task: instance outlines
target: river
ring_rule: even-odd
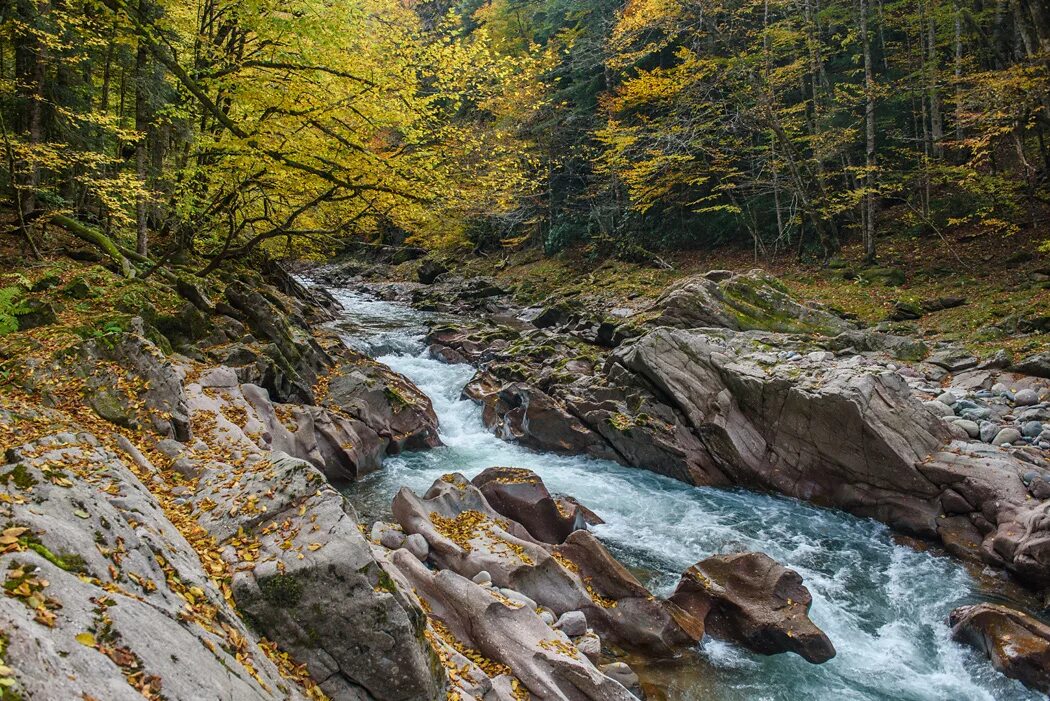
[[[658,594],[669,595],[683,570],[708,555],[741,550],[760,550],[800,573],[813,596],[812,618],[833,640],[839,654],[824,665],[812,665],[795,655],[761,656],[729,644],[706,640],[693,657],[673,665],[638,665],[644,681],[661,686],[665,701],[740,701],[817,699],[957,701],[1043,699],[993,670],[986,659],[949,639],[946,617],[955,606],[991,599],[963,565],[945,555],[899,544],[888,529],[877,522],[811,506],[797,500],[743,491],[693,487],[640,469],[627,468],[607,461],[534,452],[498,438],[483,426],[479,407],[459,394],[474,372],[470,366],[445,364],[429,357],[421,340],[430,317],[404,305],[381,301],[346,290],[331,290],[346,309],[338,326],[348,342],[414,381],[430,398],[439,419],[442,448],[388,458],[383,469],[356,483],[345,492],[365,522],[389,517],[390,500],[402,485],[422,494],[444,472],[460,472],[470,477],[490,466],[526,467],[538,472],[551,491],[573,495],[607,521],[593,532]]]

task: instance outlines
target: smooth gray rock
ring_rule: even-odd
[[[561,615],[553,627],[563,631],[567,635],[574,638],[583,635],[588,630],[587,620],[582,611],[568,611]]]
[[[1014,403],[1018,406],[1029,406],[1037,404],[1039,400],[1038,394],[1033,389],[1025,388],[1015,393],[1014,398]]]
[[[948,417],[955,416],[955,411],[948,405],[936,400],[924,402],[924,406],[925,406],[932,411],[939,417]]]
[[[1033,438],[1037,437],[1043,432],[1043,424],[1039,421],[1029,421],[1022,424],[1021,432],[1023,436]]]
[[[405,538],[404,547],[418,559],[422,562],[427,560],[429,552],[429,547],[425,538],[422,535],[418,534],[411,534]]]
[[[964,430],[968,437],[976,439],[980,437],[980,427],[976,422],[964,419],[958,419],[952,423]]]
[[[1006,445],[1015,443],[1021,439],[1021,432],[1012,427],[1008,427],[999,431],[991,442],[995,445]]]
[[[0,502],[0,523],[20,525],[42,550],[21,548],[0,556],[0,569],[7,580],[20,570],[25,579],[48,583],[40,591],[43,599],[61,603],[49,608],[55,624],[43,626],[23,599],[0,596],[0,626],[5,638],[4,663],[12,668],[20,698],[141,700],[143,696],[125,681],[123,669],[94,645],[86,645],[76,637],[96,629],[103,614],[111,620],[107,645],[120,650],[156,680],[157,687],[169,699],[215,698],[217,691],[226,697],[249,700],[306,699],[303,689],[284,680],[260,648],[256,634],[244,624],[205,571],[197,552],[165,516],[161,505],[135,474],[128,458],[100,446],[98,439],[84,432],[43,438],[8,454],[20,456],[19,463],[0,466],[0,477],[17,471],[22,477],[6,480],[5,491],[18,497],[31,496],[23,502]],[[199,604],[213,607],[217,617],[241,641],[257,677],[229,650],[227,634],[216,624],[213,631],[182,620],[189,603],[184,594],[193,588]],[[66,482],[57,485],[51,476],[63,465]],[[0,408],[0,423],[12,422],[12,416]],[[21,492],[31,485],[32,495]]]
[[[980,431],[979,436],[980,440],[986,443],[991,443],[999,432],[1001,430],[999,425],[993,422],[988,421],[980,422]]]

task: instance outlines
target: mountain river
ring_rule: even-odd
[[[800,573],[813,596],[812,618],[834,641],[838,655],[824,665],[812,665],[796,655],[761,656],[736,646],[707,639],[694,653],[675,663],[631,662],[659,701],[863,700],[979,701],[1037,699],[1042,697],[994,671],[986,659],[950,640],[946,617],[958,605],[997,599],[986,583],[993,576],[972,573],[958,561],[938,552],[903,544],[882,524],[786,498],[743,491],[695,487],[642,470],[594,459],[536,452],[500,439],[483,426],[479,407],[459,395],[474,371],[470,366],[445,364],[429,357],[421,339],[434,315],[346,290],[332,289],[345,309],[337,325],[347,342],[408,377],[430,397],[440,422],[441,449],[387,458],[383,468],[345,490],[363,520],[389,519],[390,500],[402,485],[422,494],[442,473],[460,472],[470,477],[491,466],[528,467],[539,474],[551,491],[573,495],[607,521],[594,529],[595,534],[658,595],[669,595],[683,570],[708,555],[741,550],[760,550]]]

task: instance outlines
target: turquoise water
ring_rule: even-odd
[[[951,558],[897,544],[888,529],[878,523],[780,497],[738,491],[694,487],[638,469],[626,468],[607,461],[534,452],[501,440],[483,427],[478,406],[459,397],[474,370],[468,366],[444,364],[428,357],[421,341],[427,317],[409,308],[334,289],[346,309],[341,326],[348,340],[412,380],[430,397],[439,418],[443,448],[386,459],[383,469],[354,485],[346,493],[366,521],[388,517],[391,498],[402,485],[423,493],[443,473],[457,471],[469,477],[494,464],[535,469],[552,491],[573,495],[607,521],[593,531],[624,563],[642,573],[656,593],[668,595],[684,569],[710,554],[757,549],[801,573],[814,598],[811,617],[833,640],[839,655],[824,665],[811,665],[796,655],[760,656],[729,644],[706,640],[693,657],[678,664],[654,664],[642,677],[661,683],[667,701],[737,701],[823,699],[955,701],[1044,698],[999,674],[981,656],[949,640],[946,619],[952,607],[988,599],[965,568]]]

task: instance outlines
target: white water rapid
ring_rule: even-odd
[[[988,661],[950,640],[946,617],[954,606],[990,599],[961,564],[947,556],[918,550],[896,543],[888,529],[878,523],[784,498],[741,491],[697,488],[638,469],[626,468],[606,461],[533,452],[497,438],[482,425],[479,407],[459,395],[474,371],[466,365],[448,365],[428,357],[421,341],[427,316],[408,307],[341,290],[331,290],[346,308],[340,327],[348,341],[412,380],[429,396],[439,419],[443,448],[388,458],[382,468],[346,491],[364,521],[388,517],[391,498],[403,484],[421,494],[443,473],[458,471],[470,477],[491,465],[526,467],[538,472],[551,491],[573,495],[607,521],[593,529],[597,536],[658,594],[669,594],[683,569],[708,555],[745,549],[762,551],[801,574],[813,596],[812,618],[833,640],[839,654],[825,665],[812,665],[795,655],[761,656],[725,643],[707,640],[693,659],[666,669],[649,667],[642,678],[662,683],[667,701],[851,700],[980,701],[1036,699],[1041,697],[993,670]]]

